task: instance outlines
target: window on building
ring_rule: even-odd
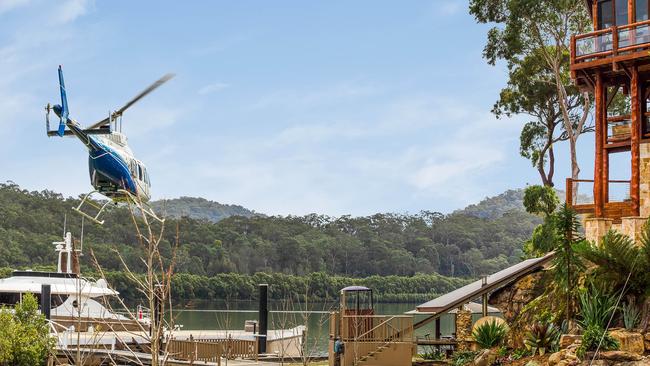
[[[598,28],[602,29],[610,27],[614,25],[614,15],[613,0],[604,0],[598,2],[597,17],[598,15]]]
[[[648,20],[648,14],[649,10],[648,5],[648,0],[635,0],[635,21],[638,22]]]
[[[619,25],[617,26],[628,24],[628,4],[627,0],[615,0],[615,4],[616,8],[615,10],[616,20],[616,25]]]

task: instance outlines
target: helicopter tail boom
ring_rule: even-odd
[[[59,65],[58,72],[60,88],[61,100],[60,121],[57,132],[60,137],[64,136],[69,113],[66,92],[64,82],[63,74],[61,65]]]

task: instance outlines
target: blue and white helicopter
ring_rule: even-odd
[[[163,222],[147,204],[150,198],[150,180],[145,165],[135,157],[128,145],[126,136],[121,132],[122,120],[122,114],[135,103],[173,77],[173,74],[168,74],[159,79],[128,102],[118,110],[110,113],[108,117],[85,128],[69,117],[69,111],[62,69],[60,65],[58,71],[60,90],[61,104],[52,106],[48,103],[46,107],[46,124],[48,136],[73,136],[77,138],[87,147],[89,154],[89,171],[91,183],[94,190],[85,195],[79,205],[72,208],[85,217],[100,225],[105,222],[99,219],[109,203],[127,202],[138,205],[142,213]],[[50,130],[49,114],[52,110],[60,119],[58,129]],[[94,193],[99,193],[110,199],[106,202],[98,203],[90,198]]]

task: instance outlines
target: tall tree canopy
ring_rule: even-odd
[[[571,83],[569,75],[570,34],[587,32],[591,24],[583,0],[470,0],[470,12],[479,23],[496,24],[488,32],[487,41],[483,54],[488,63],[493,65],[500,60],[506,61],[509,69],[509,81],[493,111],[498,115],[505,114],[526,113],[536,118],[525,125],[521,137],[521,154],[530,159],[537,168],[545,185],[552,185],[554,157],[552,147],[556,141],[569,140],[570,149],[572,178],[578,178],[580,170],[577,158],[576,145],[580,135],[594,129],[587,123],[592,104],[588,93],[578,91]],[[556,127],[561,123],[563,131],[557,136]],[[548,172],[544,167],[548,163]]]

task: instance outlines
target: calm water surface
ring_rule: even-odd
[[[178,306],[174,308],[175,323],[183,326],[183,330],[207,330],[244,329],[245,320],[258,320],[257,307],[258,303],[254,301],[232,301],[228,303],[221,301],[202,301],[194,302],[192,308],[185,308]],[[269,329],[291,328],[298,325],[306,325],[308,329],[307,338],[307,346],[317,352],[325,352],[327,348],[329,321],[328,312],[336,309],[338,303],[311,303],[307,305],[296,303],[290,304],[279,302],[270,302]],[[381,303],[375,305],[375,311],[377,315],[399,315],[414,309],[420,303]],[[446,314],[441,317],[441,332],[442,336],[449,335],[455,332],[454,321],[454,315]],[[416,336],[424,337],[428,333],[433,337],[435,332],[434,327],[435,322],[432,322],[416,331]],[[415,316],[416,323],[427,316]],[[474,320],[478,319],[481,315],[474,314]]]

